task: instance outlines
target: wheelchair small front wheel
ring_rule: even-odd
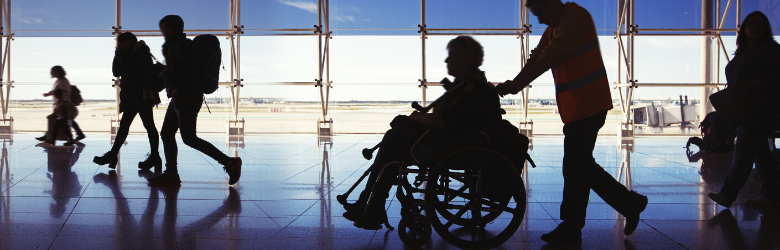
[[[420,247],[426,244],[430,240],[432,233],[432,229],[431,225],[425,216],[418,214],[411,214],[401,219],[398,226],[398,231],[399,237],[404,244],[415,247]]]

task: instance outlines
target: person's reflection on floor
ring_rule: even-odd
[[[50,147],[44,149],[47,154],[48,160],[48,171],[46,175],[52,182],[52,189],[44,192],[51,194],[53,201],[50,205],[50,215],[55,218],[61,218],[66,211],[66,206],[72,197],[79,197],[81,193],[82,187],[75,172],[71,171],[73,165],[78,161],[79,157],[85,146],[84,143],[76,142],[76,148],[54,147]]]
[[[241,201],[239,192],[233,186],[229,186],[229,194],[221,206],[201,219],[184,226],[181,231],[181,235],[177,235],[178,243],[176,248],[183,249],[196,249],[196,238],[199,233],[207,229],[211,228],[224,218],[232,215],[232,219],[237,219],[242,210],[241,205]]]
[[[728,209],[723,210],[707,222],[710,227],[720,226],[722,234],[730,249],[776,249],[780,248],[780,242],[777,237],[780,232],[780,219],[777,212],[767,207],[745,207],[745,209],[754,210],[763,215],[760,218],[760,223],[756,237],[755,245],[750,243],[742,230],[736,218],[732,215],[732,211]],[[748,230],[752,233],[753,230]]]
[[[120,181],[114,169],[108,172],[108,174],[100,173],[93,177],[94,182],[102,184],[110,189],[115,198],[116,206],[115,214],[120,217],[116,226],[118,239],[128,240],[122,244],[120,244],[122,249],[154,249],[154,243],[151,239],[157,237],[161,237],[165,245],[163,249],[175,249],[174,233],[177,213],[177,198],[180,186],[176,185],[170,186],[150,186],[150,194],[148,199],[147,206],[139,222],[138,223],[129,208],[128,200],[123,194],[119,184]],[[165,200],[165,213],[160,236],[155,235],[154,224],[154,220],[159,204],[159,192],[163,193]],[[155,174],[148,170],[139,170],[137,174],[141,177],[148,178]]]
[[[703,181],[711,188],[719,187],[723,185],[723,181],[729,171],[733,155],[726,153],[713,153],[700,150],[694,154],[691,150],[687,150],[686,154],[688,158],[689,162],[701,162],[699,166],[699,173],[701,176]]]
[[[119,184],[120,180],[115,171],[111,170],[108,174],[100,173],[94,176],[95,183],[100,183],[111,189],[116,201],[116,209],[115,214],[120,217],[118,221],[116,238],[128,241],[120,244],[122,249],[153,249],[158,247],[165,249],[194,249],[196,244],[196,237],[198,233],[213,226],[227,216],[241,214],[241,202],[238,191],[234,187],[229,187],[229,195],[220,207],[201,219],[183,227],[180,235],[175,235],[178,212],[177,207],[178,195],[181,185],[150,185],[150,193],[146,208],[140,221],[136,221],[129,207],[128,200],[123,194]],[[160,200],[159,193],[162,193],[165,203],[162,227],[155,235],[154,221]],[[140,177],[149,178],[155,174],[148,170],[138,170]],[[156,246],[155,241],[149,240],[158,237],[163,240],[163,246]]]

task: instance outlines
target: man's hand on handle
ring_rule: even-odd
[[[503,83],[497,85],[495,89],[498,95],[502,97],[509,94],[517,94],[519,91],[519,89],[516,89],[514,85],[516,85],[512,80],[508,80]]]

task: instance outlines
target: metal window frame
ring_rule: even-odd
[[[621,130],[618,135],[624,137],[633,137],[633,123],[631,111],[634,89],[638,87],[700,87],[710,91],[724,85],[720,82],[720,52],[730,61],[721,37],[721,32],[733,32],[739,30],[741,14],[741,0],[728,0],[726,10],[721,16],[720,0],[701,0],[705,3],[715,4],[717,10],[714,22],[718,27],[697,29],[675,29],[639,28],[634,17],[634,0],[618,0],[617,27],[614,37],[618,43],[618,54],[617,79],[613,87],[618,90],[622,110],[624,116],[619,123]],[[313,29],[245,29],[241,22],[241,0],[229,0],[229,26],[225,29],[194,29],[185,31],[195,33],[215,33],[219,36],[225,36],[230,44],[230,81],[219,83],[231,91],[231,114],[228,120],[228,135],[239,135],[236,131],[231,132],[231,126],[237,127],[240,122],[242,135],[244,122],[240,115],[239,98],[244,81],[241,77],[240,42],[244,30],[279,31],[268,36],[307,36],[316,35],[318,39],[318,78],[311,82],[264,82],[260,84],[279,85],[303,85],[314,86],[318,89],[320,106],[322,116],[317,120],[320,125],[332,126],[333,121],[329,113],[330,92],[333,87],[329,64],[330,54],[329,47],[333,32],[330,28],[329,7],[329,0],[317,0],[317,12],[318,20]],[[715,48],[716,60],[709,55],[703,60],[704,80],[700,83],[639,83],[634,73],[634,42],[636,36],[700,36],[704,39],[716,40]],[[519,6],[521,28],[428,28],[426,21],[426,0],[420,0],[421,8],[421,17],[418,31],[421,42],[421,77],[418,81],[422,96],[423,106],[427,104],[427,86],[438,86],[438,82],[427,81],[426,48],[427,36],[446,36],[463,35],[486,36],[515,36],[519,40],[521,66],[525,66],[530,55],[531,44],[529,40],[531,35],[530,12],[525,6],[525,0],[518,0]],[[11,0],[0,0],[0,39],[5,38],[5,43],[0,52],[0,109],[2,116],[0,123],[0,133],[3,125],[12,124],[13,118],[9,116],[10,92],[14,82],[11,77],[10,48],[14,35],[11,31]],[[116,0],[115,24],[110,31],[116,36],[121,32],[127,31],[138,33],[137,36],[161,36],[157,30],[123,30],[121,24],[121,0]],[[528,118],[528,102],[531,84],[520,92],[523,110],[519,123],[521,130],[525,128],[530,136],[533,122]],[[733,3],[736,8],[736,18],[737,29],[722,29]],[[117,91],[117,114],[112,120],[112,128],[119,123],[119,86],[114,84]],[[705,53],[710,54],[712,49],[708,49]]]

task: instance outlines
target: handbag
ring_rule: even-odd
[[[742,81],[710,95],[709,100],[712,105],[718,113],[726,122],[731,128],[736,128],[743,124],[748,118],[759,106],[763,99],[763,96],[760,90],[761,79]],[[743,60],[743,62],[747,61],[752,58],[759,49],[755,49],[748,57]],[[738,72],[743,63],[740,63],[735,71]]]
[[[761,93],[755,89],[752,85],[756,85],[755,81],[745,81],[712,94],[709,98],[712,105],[715,109],[731,128],[736,128],[743,124],[759,105],[761,101],[762,97]]]

